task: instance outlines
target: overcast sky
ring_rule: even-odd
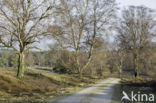
[[[117,2],[118,2],[120,7],[122,8],[127,6],[132,5],[136,6],[143,5],[145,6],[156,10],[156,0],[117,0]]]
[[[156,10],[156,0],[116,0],[119,5],[120,8],[122,9],[123,8],[131,5],[138,6],[142,5],[150,8]],[[45,39],[41,41],[39,45],[39,47],[43,48],[41,49],[47,49],[45,50],[49,49],[49,46],[47,46],[53,43],[53,42],[49,40]]]

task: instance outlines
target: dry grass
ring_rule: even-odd
[[[45,73],[32,70],[26,70],[24,79],[20,80],[21,79],[16,78],[16,70],[11,68],[8,69],[4,68],[6,69],[1,69],[2,72],[0,74],[0,103],[45,103],[45,100],[47,100],[56,96],[70,94],[78,90],[83,87],[85,87],[91,84],[93,84],[100,79],[95,79],[87,77],[79,78],[73,75],[53,74]]]

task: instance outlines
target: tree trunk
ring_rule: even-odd
[[[138,65],[139,67],[138,62],[138,54],[139,56],[138,52],[138,51],[134,53],[134,66],[135,74],[134,72],[135,78],[138,78],[139,76],[139,69]]]
[[[79,66],[78,73],[80,79],[83,75],[82,74],[82,70]]]
[[[122,71],[122,66],[120,66],[122,65],[118,66],[119,76],[121,79],[122,75],[121,77]]]
[[[20,54],[19,52],[18,64],[18,68],[17,77],[21,79],[22,78],[24,77],[24,68],[25,70],[24,63],[24,53],[22,51]]]

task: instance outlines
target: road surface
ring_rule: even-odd
[[[110,78],[108,79],[107,79],[99,83],[94,86],[87,88],[79,92],[67,97],[62,97],[57,99],[53,101],[48,102],[51,103],[111,103],[111,101],[113,94],[113,86],[119,82],[119,79],[114,78]]]

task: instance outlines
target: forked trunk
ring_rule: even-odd
[[[22,51],[20,54],[19,52],[18,64],[18,68],[17,77],[21,79],[22,78],[24,77],[24,68],[25,70],[24,63],[24,53]]]

